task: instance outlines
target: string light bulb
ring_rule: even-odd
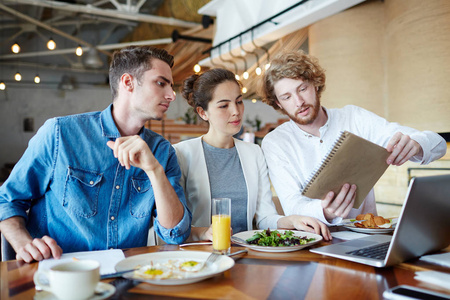
[[[258,66],[255,70],[256,75],[259,75],[257,76],[261,75],[262,71],[260,67]]]
[[[17,72],[14,77],[15,80],[17,81],[21,81],[22,80],[22,76],[21,76],[20,72]]]
[[[237,74],[235,74],[235,78],[236,80],[240,80],[240,76]]]
[[[2,80],[0,83],[0,90],[5,90],[6,89],[6,85]]]
[[[247,88],[245,87],[242,88],[242,92],[243,94],[247,93]]]
[[[256,103],[258,101],[254,98],[250,101],[252,101],[252,103]]]
[[[41,83],[40,82],[40,78],[38,74],[37,73],[34,79],[34,82],[37,84]]]
[[[265,70],[269,69],[270,67],[270,63],[267,63],[265,66]]]
[[[81,46],[79,44],[77,48],[76,47],[76,52],[75,52],[77,56],[82,56],[83,54],[83,50]]]
[[[193,69],[195,73],[199,73],[201,70],[201,66],[198,64],[196,64]]]
[[[246,79],[250,78],[249,77],[249,75],[247,71],[246,70],[243,74],[243,78]]]
[[[47,43],[47,48],[50,50],[54,50],[56,48],[56,44],[52,38],[51,37]]]
[[[17,54],[18,53],[19,53],[21,49],[17,42],[15,42],[11,47],[12,52]]]

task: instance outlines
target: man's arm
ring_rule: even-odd
[[[12,217],[0,222],[0,230],[5,237],[10,243],[17,254],[16,257],[17,260],[23,260],[26,262],[38,261],[52,257],[57,259],[62,255],[62,250],[53,239],[47,236],[40,238],[33,239],[27,230],[25,224],[25,220],[21,217]]]
[[[51,119],[46,121],[36,134],[30,141],[28,147],[23,155],[12,171],[7,180],[0,188],[0,230],[17,254],[16,258],[28,262],[35,260],[41,260],[53,256],[58,259],[63,252],[53,239],[45,236],[41,238],[33,239],[26,228],[26,222],[27,212],[31,207],[32,203],[32,199],[39,199],[43,197],[48,187],[53,175],[56,149],[56,135],[57,119]]]
[[[387,160],[387,164],[397,165],[401,165],[409,160],[416,163],[427,164],[443,156],[446,152],[447,148],[445,140],[437,133],[430,131],[422,131],[406,126],[401,125],[395,122],[390,122],[383,118],[375,114],[360,107],[350,105],[345,108],[349,118],[353,120],[351,131],[360,136],[381,146],[386,147],[387,150],[392,153]]]

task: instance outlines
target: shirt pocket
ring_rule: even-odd
[[[100,184],[103,174],[92,171],[73,168],[69,166],[64,190],[63,205],[67,210],[80,217],[89,218],[93,216],[97,213],[98,205],[98,199],[100,188]]]
[[[152,207],[154,203],[154,195],[150,180],[147,178],[143,179],[139,178],[132,178],[131,181],[130,204],[130,214],[135,218],[141,218],[148,217],[151,213]]]

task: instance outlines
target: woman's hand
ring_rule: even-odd
[[[278,220],[277,227],[281,229],[281,228],[286,229],[294,229],[313,233],[317,234],[322,235],[325,241],[331,241],[332,237],[327,225],[320,221],[315,218],[311,217],[295,215],[283,217]]]

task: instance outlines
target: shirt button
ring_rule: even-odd
[[[92,180],[89,182],[91,186],[92,184],[93,186],[94,182]]]
[[[113,216],[112,215],[110,219],[113,221],[115,220],[115,217]]]
[[[116,189],[119,189],[121,187],[118,185],[116,185]]]
[[[323,143],[323,140],[320,140],[320,143]]]

